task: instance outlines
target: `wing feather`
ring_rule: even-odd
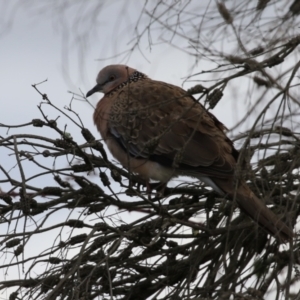
[[[238,154],[232,143],[226,136],[224,132],[225,127],[199,103],[182,89],[172,85],[149,79],[144,79],[129,85],[116,95],[110,111],[109,124],[110,132],[129,153],[136,158],[147,158],[171,167],[177,167],[184,172],[195,171],[201,172],[206,175],[221,177],[233,174]]]

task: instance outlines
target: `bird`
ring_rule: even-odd
[[[235,148],[233,142],[226,136],[226,128],[220,121],[189,93],[180,87],[165,82],[153,80],[138,70],[125,65],[108,65],[99,72],[96,79],[96,85],[85,95],[88,97],[97,92],[101,92],[105,94],[97,104],[93,116],[94,122],[103,139],[112,155],[129,171],[139,175],[146,181],[154,180],[166,185],[171,179],[182,175],[197,178],[213,188],[217,193],[235,200],[239,208],[281,243],[291,241],[294,235],[292,230],[258,198],[243,179],[237,181],[235,176],[238,164],[239,152]]]

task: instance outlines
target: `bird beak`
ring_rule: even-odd
[[[101,84],[97,84],[96,86],[89,91],[88,92],[86,95],[86,98],[97,92],[101,92],[102,90],[102,86]]]

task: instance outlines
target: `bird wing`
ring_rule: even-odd
[[[152,160],[169,167],[180,169],[184,172],[199,172],[204,175],[220,177],[225,177],[233,174],[238,154],[232,143],[226,136],[224,132],[225,127],[199,103],[185,91],[179,87],[146,78],[132,83],[113,95],[111,108],[108,123],[108,127],[111,134],[122,148],[127,151],[132,157]]]

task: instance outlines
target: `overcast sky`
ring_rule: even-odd
[[[126,13],[120,14],[121,6],[119,1],[111,1],[115,3],[102,8],[103,12],[96,28],[90,29],[93,12],[88,10],[82,11],[79,5],[64,10],[58,8],[53,4],[61,1],[49,1],[54,5],[40,5],[46,1],[29,1],[21,5],[19,0],[2,1],[0,48],[0,80],[2,89],[0,94],[1,112],[1,123],[12,124],[26,122],[39,116],[36,106],[42,99],[30,85],[46,80],[48,82],[40,86],[42,92],[46,93],[53,102],[62,108],[70,102],[71,96],[67,91],[79,92],[80,88],[85,94],[95,83],[95,78],[99,70],[108,64],[125,63],[141,70],[154,78],[180,84],[189,67],[187,56],[175,50],[168,46],[154,47],[150,50],[147,43],[143,43],[141,48],[142,54],[136,51],[127,60],[124,54],[116,58],[108,58],[131,48],[129,43],[134,37],[134,25],[140,13],[142,5],[136,5],[126,9]],[[87,104],[78,102],[75,106],[80,112],[87,127],[93,127],[91,120],[93,111]],[[91,99],[94,105],[102,95],[98,94]],[[134,3],[142,4],[143,0]],[[80,21],[82,28],[78,27]],[[127,14],[130,9],[131,15]]]
[[[81,89],[84,94],[95,85],[95,79],[99,70],[108,64],[124,63],[139,70],[154,79],[165,81],[177,85],[182,85],[184,78],[192,72],[199,72],[210,67],[202,64],[192,71],[193,58],[180,50],[166,44],[159,44],[149,48],[149,40],[153,39],[156,43],[161,42],[158,31],[153,30],[140,41],[140,47],[136,48],[129,56],[125,54],[134,44],[136,34],[135,25],[139,19],[144,1],[66,1],[30,0],[26,1],[16,0],[0,0],[0,81],[1,85],[0,102],[0,123],[15,125],[29,122],[34,118],[42,118],[37,106],[42,100],[40,95],[33,89],[31,85],[47,80],[44,84],[38,86],[42,93],[46,93],[51,101],[61,109],[70,103],[72,96],[68,91],[79,93]],[[213,112],[223,122],[230,128],[235,122],[239,106],[247,109],[243,100],[231,101],[235,91],[227,89],[224,98]],[[83,101],[74,101],[72,107],[80,116],[85,126],[91,130],[96,137],[100,138],[92,121],[93,108]],[[1,163],[9,168],[15,163],[10,161],[3,148],[0,148],[0,155]],[[26,131],[44,133],[40,128],[22,129],[11,129],[8,134],[18,133]],[[91,101],[94,106],[103,95],[98,94],[91,96]],[[48,111],[50,118],[56,118],[59,114],[53,110]],[[58,120],[60,128],[64,127],[66,120],[62,118]],[[6,136],[6,129],[0,128],[0,135]],[[182,87],[187,88],[191,87],[194,83],[188,82]],[[178,44],[178,49],[183,45]],[[68,131],[73,132],[71,127]]]
[[[85,93],[95,85],[95,79],[98,71],[106,65],[122,63],[138,69],[154,79],[164,81],[181,86],[186,76],[190,74],[194,63],[194,58],[179,50],[189,45],[185,40],[177,49],[162,42],[164,38],[155,26],[141,39],[138,47],[128,55],[128,51],[135,45],[137,33],[135,26],[139,20],[139,33],[147,27],[149,20],[140,17],[144,1],[125,1],[40,1],[30,0],[25,2],[17,0],[1,1],[0,14],[1,29],[0,34],[0,79],[1,85],[0,102],[1,106],[0,123],[8,125],[15,125],[29,122],[35,118],[43,118],[37,106],[42,102],[41,96],[33,89],[32,85],[47,80],[38,87],[42,93],[46,93],[51,102],[62,110],[71,103],[72,95],[69,91],[76,93]],[[101,138],[92,121],[93,108],[84,101],[74,100],[71,107],[78,113],[84,124],[97,138]],[[44,105],[43,108],[49,119],[58,119],[58,127],[63,128],[67,125],[66,131],[70,133],[79,142],[83,141],[80,131],[68,120],[55,110]],[[56,134],[51,130],[44,128],[36,128],[30,127],[13,128],[8,131],[0,127],[0,133],[3,137],[13,134],[28,132],[46,136]],[[231,117],[234,113],[229,103],[223,102],[213,112],[229,127],[235,122]],[[9,170],[15,165],[15,158],[10,156],[8,151],[1,147],[0,154],[4,167]],[[94,106],[102,95],[98,93],[89,98]],[[193,72],[197,72],[212,67],[206,64],[202,64]],[[195,84],[187,81],[183,87],[188,88]],[[16,167],[11,172],[17,176],[19,172]],[[34,173],[35,169],[29,168],[27,174]],[[155,45],[149,46],[149,40]]]
[[[42,118],[37,106],[42,100],[40,95],[33,89],[32,85],[46,80],[48,81],[38,86],[42,93],[46,93],[53,104],[62,109],[69,104],[72,96],[68,91],[79,93],[81,89],[84,94],[95,85],[95,79],[99,70],[109,64],[124,63],[140,70],[153,78],[180,85],[190,67],[190,58],[182,52],[165,45],[149,48],[147,40],[143,41],[139,50],[135,50],[131,55],[114,56],[131,48],[135,34],[134,26],[138,19],[141,12],[143,1],[126,1],[127,5],[123,6],[124,1],[103,1],[105,7],[98,7],[99,11],[95,17],[95,1],[90,5],[85,1],[78,1],[76,5],[72,6],[69,1],[26,1],[12,0],[0,2],[0,80],[1,84],[0,103],[0,123],[8,125],[15,125],[30,122],[33,118]],[[96,138],[101,138],[92,121],[93,108],[83,101],[74,101],[72,107],[80,116],[85,126],[91,130]],[[16,161],[10,152],[1,147],[0,152],[1,165],[16,179],[20,176],[18,168],[14,168]],[[0,135],[5,137],[12,134],[25,133],[33,133],[46,136],[54,134],[46,128],[21,127],[8,130],[0,127]],[[25,250],[25,256],[37,254],[45,249],[45,236],[32,238]],[[67,131],[71,133],[75,139],[83,140],[77,127],[72,127],[72,123],[61,116],[58,120],[58,124],[62,129],[68,123]],[[0,270],[0,281],[19,278],[18,268],[10,268],[8,273],[4,276],[6,270]],[[65,215],[59,215],[47,220],[45,227],[58,222],[58,217],[62,222],[70,212]],[[57,231],[47,232],[47,239],[50,246],[54,243]],[[57,111],[45,107],[48,117],[55,119],[60,115]],[[22,162],[25,168],[26,178],[37,171],[31,166],[26,169],[26,162]],[[91,96],[91,101],[94,106],[103,95],[98,94]],[[6,299],[12,289],[0,295],[0,299]],[[1,184],[1,188],[6,191],[12,188],[7,184]],[[7,231],[7,224],[1,227],[2,233]],[[3,258],[2,264],[9,263],[9,258]],[[32,221],[28,220],[29,230]],[[19,224],[21,232],[24,226]],[[4,175],[0,174],[0,181]],[[10,229],[14,229],[12,223]],[[44,181],[41,185],[46,186]]]

